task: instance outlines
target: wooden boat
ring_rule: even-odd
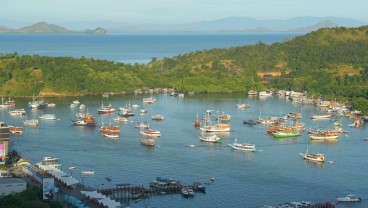
[[[141,141],[142,146],[143,145],[150,146],[154,146],[155,144],[155,143],[154,139],[148,138],[149,139],[145,139]]]
[[[9,130],[11,134],[18,135],[22,135],[24,130],[23,127],[13,126],[9,126]]]
[[[303,155],[303,153],[298,153],[306,160],[317,162],[324,162],[325,159],[324,154],[316,153],[318,154],[309,154],[308,151],[308,147],[307,147],[306,151]]]
[[[245,143],[238,143],[236,137],[235,140],[232,144],[227,144],[230,146],[234,149],[236,150],[249,151],[256,151],[256,149],[255,144]]]
[[[115,126],[110,125],[106,126],[101,126],[100,128],[100,132],[103,133],[118,133],[120,132],[120,128],[119,126]]]
[[[151,129],[147,129],[145,130],[141,130],[140,133],[144,136],[156,137],[160,137],[161,135],[160,131],[155,130]]]
[[[351,194],[349,194],[343,197],[337,197],[336,200],[340,202],[360,202],[361,200],[361,198],[359,197],[357,197]]]
[[[74,125],[83,126],[96,126],[97,124],[96,120],[93,116],[92,114],[88,113],[84,114],[84,117],[80,118],[81,117],[76,117],[76,119],[72,120],[72,121]]]
[[[201,131],[206,132],[229,132],[230,130],[230,125],[228,124],[218,123],[218,124],[211,126],[206,126],[202,128],[201,129],[200,127]]]
[[[339,136],[335,134],[325,133],[316,133],[318,134],[313,134],[308,136],[313,140],[324,140],[337,139],[338,137]]]
[[[222,143],[222,139],[215,134],[207,136],[205,136],[203,135],[199,137],[200,140],[204,142],[217,143]]]
[[[300,136],[300,133],[297,131],[279,131],[281,132],[277,132],[273,133],[273,136],[276,138],[287,138]]]

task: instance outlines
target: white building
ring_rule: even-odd
[[[26,183],[23,179],[6,177],[1,177],[0,180],[0,195],[7,195],[13,193],[18,193],[23,191],[26,190]]]

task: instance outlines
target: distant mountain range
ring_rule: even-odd
[[[59,26],[54,24],[49,24],[45,22],[40,22],[35,24],[17,29],[8,28],[4,27],[0,27],[0,33],[17,33],[38,34],[106,34],[107,32],[108,31],[103,28],[99,27],[93,30],[87,29],[83,31],[72,31],[64,27]]]
[[[73,31],[57,25],[49,24],[42,22],[29,26],[18,29],[12,29],[0,26],[0,33],[64,33],[62,34],[72,33],[106,34],[108,30],[109,33],[150,32],[309,32],[317,30],[321,28],[330,28],[342,26],[345,27],[359,27],[368,24],[368,23],[361,21],[352,19],[335,17],[318,17],[306,16],[283,20],[267,19],[269,20],[260,20],[249,17],[231,17],[210,21],[204,21],[182,24],[141,24],[123,23],[108,21],[92,22],[94,21],[84,22],[72,22],[62,23],[62,25],[74,29]],[[85,26],[98,28],[94,30],[86,30],[78,32],[80,28]],[[0,25],[6,23],[6,21],[0,21]],[[98,27],[103,26],[104,28]]]

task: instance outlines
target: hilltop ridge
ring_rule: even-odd
[[[36,34],[77,34],[81,33],[88,34],[107,34],[107,30],[103,28],[99,27],[93,30],[89,29],[87,29],[84,31],[73,31],[61,26],[54,24],[49,24],[46,22],[38,22],[38,23],[28,26],[17,29],[8,28],[4,27],[0,27],[0,33],[15,33]]]

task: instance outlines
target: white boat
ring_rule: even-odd
[[[329,119],[331,116],[331,114],[324,114],[322,115],[314,115],[313,114],[312,119],[316,120],[319,119]]]
[[[256,96],[257,95],[257,91],[253,90],[249,90],[248,93],[249,96]]]
[[[110,104],[107,106],[106,106],[102,104],[100,108],[99,110],[98,108],[98,113],[100,114],[111,113],[115,112],[115,108]]]
[[[0,108],[4,108],[11,107],[15,106],[15,101],[10,99],[10,98],[9,96],[9,100],[4,102],[4,98],[2,96],[2,103],[0,104]]]
[[[128,118],[127,117],[119,116],[115,118],[113,118],[114,121],[119,122],[128,122]]]
[[[79,107],[80,110],[82,110],[86,108],[86,105],[85,104],[81,104]]]
[[[45,156],[44,158],[43,156],[42,162],[56,162],[60,159],[53,157]]]
[[[158,137],[162,136],[161,135],[160,131],[155,130],[151,129],[147,129],[145,130],[141,130],[140,133],[144,136]]]
[[[103,136],[110,138],[119,138],[120,136],[118,132],[105,132],[104,131]]]
[[[74,104],[79,105],[80,104],[79,100],[75,100],[71,102]]]
[[[72,108],[74,108],[78,106],[78,104],[72,103],[71,103],[69,107]]]
[[[160,120],[163,120],[164,118],[164,116],[159,114],[157,114],[151,117],[153,118],[150,119],[158,121]]]
[[[245,103],[241,103],[243,104],[236,104],[236,108],[240,109],[244,109],[249,108],[249,105]]]
[[[29,126],[38,126],[39,125],[39,121],[36,119],[31,119],[23,121],[24,125]]]
[[[138,108],[141,107],[137,104],[133,104],[132,107],[134,108]]]
[[[19,116],[27,114],[25,113],[27,112],[23,109],[16,109],[12,111],[9,111],[9,114],[13,116]]]
[[[81,174],[84,175],[94,175],[94,171],[81,171]]]
[[[155,142],[154,139],[148,138],[149,139],[145,139],[141,141],[142,146],[143,145],[150,146],[154,146]]]
[[[39,119],[48,120],[56,120],[56,118],[55,114],[44,114],[40,116],[39,115]]]
[[[306,151],[303,155],[303,153],[298,153],[306,160],[308,160],[318,162],[324,162],[325,159],[324,154],[316,153],[318,154],[309,154],[308,151],[308,147],[307,147]]]
[[[261,91],[260,93],[259,91],[259,96],[272,96],[273,92],[271,91]]]
[[[150,104],[157,102],[156,101],[156,99],[152,97],[148,98],[143,98],[143,103]]]
[[[54,103],[47,103],[47,107],[55,107],[57,105]]]
[[[200,140],[204,142],[217,143],[222,143],[222,139],[218,136],[216,134],[212,134],[214,135],[204,136],[203,135],[199,137]]]
[[[145,122],[139,122],[135,123],[135,128],[144,128],[148,129],[150,127],[149,123]]]
[[[234,149],[238,150],[249,151],[256,151],[256,149],[255,144],[245,143],[242,144],[237,142],[237,141],[236,137],[234,143],[230,144],[227,145],[231,146]]]
[[[343,197],[339,197],[335,198],[338,200],[336,201],[343,202],[360,202],[361,200],[361,198],[359,197],[354,196],[356,195],[349,194]]]

